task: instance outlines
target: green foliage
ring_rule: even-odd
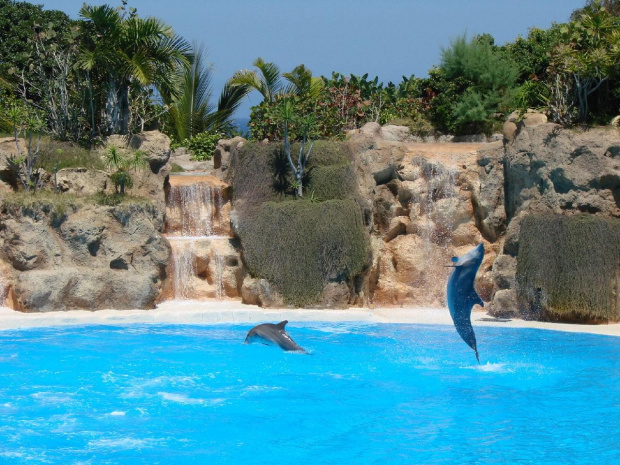
[[[180,68],[178,78],[180,85],[178,95],[165,102],[168,106],[168,120],[165,129],[174,141],[183,141],[182,145],[187,144],[187,141],[202,133],[231,133],[233,128],[232,116],[245,96],[249,91],[248,87],[228,84],[222,90],[217,106],[211,102],[212,92],[211,85],[212,67],[204,62],[204,48],[194,43],[192,54],[190,58],[191,64],[190,68]],[[200,145],[200,141],[195,144]]]
[[[43,136],[41,142],[40,148],[41,158],[41,168],[49,172],[53,172],[56,168],[60,169],[69,168],[81,168],[103,170],[107,167],[97,152],[89,150],[75,143],[58,141],[47,136]]]
[[[475,37],[468,42],[464,35],[453,40],[450,47],[442,50],[441,74],[436,75],[450,82],[460,80],[461,89],[453,89],[457,95],[444,102],[431,102],[452,108],[444,108],[439,112],[435,111],[435,118],[440,117],[447,119],[440,124],[456,134],[483,132],[488,133],[493,124],[494,115],[508,112],[518,73],[516,64],[505,54],[500,52],[494,47],[490,36]]]
[[[280,200],[294,196],[294,192],[288,188],[295,180],[291,172],[282,144],[247,143],[239,149],[231,167],[234,171],[233,193],[234,199],[253,204]],[[355,195],[356,190],[352,164],[352,156],[346,145],[340,142],[317,140],[314,145],[308,165],[308,175],[306,179],[309,192],[315,191],[315,195],[323,199],[343,199]],[[291,153],[298,153],[301,144],[295,143],[291,146]],[[344,176],[350,173],[351,177],[339,178],[340,173]]]
[[[519,71],[518,82],[522,83],[529,82],[535,82],[544,79],[547,75],[547,71],[551,51],[561,40],[560,28],[554,24],[551,28],[546,30],[537,28],[530,29],[526,38],[520,36],[511,43],[506,44],[504,48],[505,53],[517,64]]]
[[[202,161],[211,159],[216,146],[219,140],[225,137],[224,133],[216,132],[210,132],[206,131],[195,135],[194,137],[185,140],[177,145],[185,147],[191,152],[192,159]]]
[[[106,165],[109,169],[114,171],[110,177],[120,195],[125,195],[125,190],[133,187],[133,180],[129,171],[130,170],[136,171],[147,166],[147,157],[143,152],[137,151],[129,156],[124,155],[115,147],[110,147],[104,157]]]
[[[618,65],[620,58],[620,16],[614,16],[596,3],[585,8],[580,16],[569,23],[559,26],[561,41],[552,50],[550,56],[549,76],[547,84],[550,96],[548,103],[552,117],[556,121],[569,126],[577,122],[585,123],[592,115],[590,114],[591,104],[595,104],[597,114],[617,115],[619,101],[613,98],[613,89],[618,86],[620,77]]]
[[[10,0],[0,0],[0,58],[0,75],[16,83],[16,75],[23,70],[25,74],[25,79],[36,83],[39,89],[41,83],[30,68],[33,51],[33,41],[37,33],[43,33],[51,37],[56,48],[62,49],[71,33],[73,22],[65,13],[57,10],[43,10],[43,6],[25,2]],[[45,61],[41,64],[47,69],[54,65],[51,61]],[[41,97],[32,93],[28,96],[37,100]]]
[[[309,163],[309,175],[306,179],[306,200],[294,199],[290,186],[294,181],[281,144],[248,143],[241,147],[231,162],[233,173],[233,201],[239,212],[239,234],[244,248],[244,258],[253,276],[268,279],[284,297],[287,304],[298,306],[310,305],[317,302],[324,287],[329,282],[348,281],[369,265],[369,239],[363,223],[363,216],[357,201],[357,190],[351,155],[344,143],[316,140]],[[291,152],[298,152],[300,144],[292,144]]]
[[[239,234],[243,245],[244,259],[252,275],[269,281],[283,296],[287,305],[302,306],[312,305],[317,302],[326,284],[333,281],[340,282],[350,279],[360,273],[367,265],[370,252],[367,235],[362,220],[360,208],[353,199],[320,202],[298,201],[268,202],[260,205],[256,210],[248,211],[240,224]]]
[[[534,215],[524,218],[521,224],[517,265],[518,294],[522,304],[535,313],[550,319],[587,319],[605,321],[620,319],[620,302],[618,298],[617,278],[620,265],[620,220],[597,217],[593,215],[557,216]]]

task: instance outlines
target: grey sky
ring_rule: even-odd
[[[186,39],[204,43],[209,53],[208,60],[214,64],[214,99],[218,95],[224,82],[238,69],[251,68],[251,63],[259,56],[278,64],[284,72],[303,62],[316,75],[330,75],[332,71],[379,76],[379,80],[398,82],[402,75],[426,76],[428,69],[439,61],[441,47],[449,45],[450,39],[466,31],[468,35],[490,33],[500,45],[526,33],[532,27],[548,28],[553,22],[566,22],[571,12],[584,4],[585,0],[346,0],[231,0],[225,2],[206,0],[130,0],[129,5],[137,8],[140,15],[161,17]],[[75,18],[84,0],[41,0],[46,9],[60,9]],[[249,116],[249,106],[260,102],[260,96],[252,95],[236,116]],[[110,0],[112,6],[120,4],[120,0]],[[86,3],[100,4],[105,2],[92,0]]]

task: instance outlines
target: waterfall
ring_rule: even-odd
[[[8,288],[8,284],[5,280],[2,272],[2,268],[0,266],[0,307],[4,305],[7,294]]]
[[[196,240],[191,238],[187,240],[178,240],[174,239],[171,241],[172,247],[173,286],[173,295],[174,299],[187,299],[191,298],[193,288],[192,277],[196,275],[196,267],[194,257],[194,241]]]
[[[166,232],[171,235],[176,235],[189,237],[208,236],[215,234],[219,224],[222,201],[222,195],[221,190],[207,184],[197,183],[188,185],[171,185],[167,195],[166,216]]]
[[[226,297],[223,281],[225,256],[220,249],[228,250],[230,230],[228,216],[225,210],[225,200],[224,189],[226,185],[212,176],[204,175],[170,175],[170,183],[166,192],[166,215],[164,233],[169,240],[172,248],[171,271],[172,282],[171,299],[196,299],[200,300],[214,298],[221,300]]]
[[[216,275],[216,296],[218,300],[222,300],[224,295],[223,274],[223,258],[221,254],[215,251]]]

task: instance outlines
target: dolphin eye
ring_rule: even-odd
[[[456,262],[458,261],[458,257],[453,257],[452,256],[451,261],[455,263]]]

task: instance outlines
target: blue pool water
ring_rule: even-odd
[[[524,329],[476,328],[482,365],[451,327],[414,325],[288,324],[290,336],[314,355],[286,353],[270,346],[241,344],[250,326],[152,326],[53,328],[0,332],[0,463],[123,464],[223,463],[446,464],[620,464],[620,338]]]

